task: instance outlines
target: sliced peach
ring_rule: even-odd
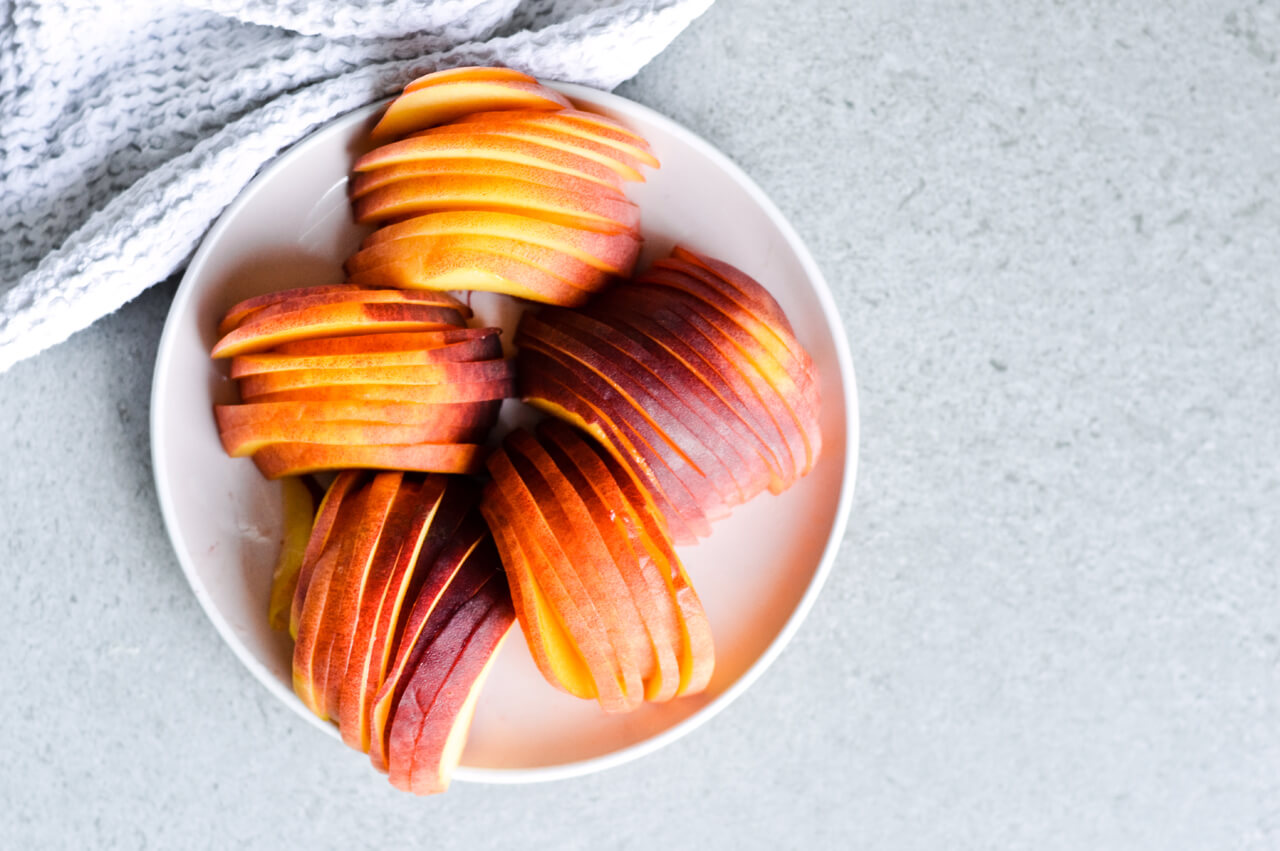
[[[559,420],[549,419],[542,422],[538,432],[543,444],[584,501],[621,572],[644,623],[656,664],[656,670],[646,682],[645,700],[660,702],[674,697],[680,685],[680,664],[677,654],[682,646],[682,637],[675,611],[675,603],[657,566],[639,541],[640,531],[623,494],[597,454],[575,430]]]
[[[354,276],[364,269],[375,268],[382,264],[414,260],[422,256],[447,256],[456,252],[472,251],[489,253],[503,257],[517,260],[560,278],[572,286],[589,291],[599,290],[607,280],[607,273],[559,249],[511,237],[474,234],[451,234],[435,236],[393,240],[358,253],[348,260],[348,269]]]
[[[370,138],[377,142],[395,138],[481,110],[510,109],[558,109],[571,107],[569,101],[558,93],[535,83],[509,79],[454,79],[405,91],[390,104],[381,119],[370,132]]]
[[[578,569],[568,558],[540,512],[535,499],[504,450],[498,450],[490,455],[486,464],[497,486],[486,493],[486,498],[497,502],[512,524],[512,530],[520,537],[522,549],[529,557],[536,581],[552,601],[577,650],[591,672],[600,706],[607,712],[632,711],[643,698],[643,685],[637,663],[628,643],[615,638],[616,626],[610,625],[596,604]]]
[[[354,470],[339,473],[327,489],[316,512],[310,535],[301,561],[298,580],[292,602],[290,614],[290,634],[297,640],[299,619],[315,566],[327,546],[337,520],[339,512],[348,496],[357,491],[367,476],[363,471]]]
[[[290,477],[282,480],[282,510],[284,531],[280,550],[273,574],[268,607],[268,622],[272,629],[285,632],[289,627],[291,604],[296,591],[300,571],[315,517],[315,507],[311,492],[300,479]]]
[[[606,346],[579,332],[571,323],[570,311],[552,311],[535,315],[528,312],[521,318],[517,342],[532,340],[572,358],[580,365],[606,383],[622,404],[634,410],[619,409],[617,415],[630,418],[641,417],[664,439],[653,447],[666,458],[672,452],[699,476],[710,479],[718,496],[701,507],[709,517],[724,516],[729,512],[726,503],[736,504],[744,501],[743,492],[730,465],[730,456],[736,455],[731,445],[707,444],[715,435],[714,427],[692,415],[678,398],[665,400],[653,392],[656,388],[648,374],[628,365],[628,360],[616,349],[610,351]]]
[[[526,389],[532,389],[535,378],[556,384],[545,384],[543,389],[557,394],[539,399],[531,394],[524,396],[526,402],[547,401],[576,412],[581,419],[595,427],[590,432],[636,475],[646,480],[650,489],[661,494],[688,528],[702,538],[710,534],[709,520],[725,515],[727,510],[713,483],[684,456],[662,449],[666,440],[658,429],[598,375],[581,366],[570,357],[528,338],[520,338],[521,379]],[[667,514],[668,522],[674,524],[676,517]]]
[[[560,331],[578,335],[611,363],[616,371],[627,373],[633,381],[641,383],[658,403],[692,426],[699,441],[707,450],[726,460],[730,474],[736,483],[738,503],[750,499],[771,483],[772,452],[703,379],[656,342],[637,334],[622,325],[600,320],[581,311],[545,311],[537,318],[551,321]]]
[[[474,113],[455,120],[451,125],[465,124],[480,127],[490,124],[503,123],[510,125],[549,127],[614,148],[638,163],[655,168],[660,167],[660,162],[654,157],[648,141],[616,121],[599,114],[576,110],[553,111],[515,111]]]
[[[557,127],[542,126],[510,121],[490,120],[483,123],[467,124],[452,124],[434,127],[414,134],[418,137],[454,137],[463,139],[472,138],[480,134],[498,135],[554,147],[566,152],[580,155],[612,170],[625,181],[644,182],[645,178],[639,169],[648,163],[611,143],[606,143]]]
[[[397,331],[428,331],[462,326],[465,320],[455,309],[408,303],[342,303],[315,306],[254,321],[252,317],[220,340],[213,349],[212,357],[221,358],[268,350],[282,343],[349,334]]]
[[[423,385],[487,382],[504,380],[512,374],[513,368],[505,359],[484,361],[434,363],[415,366],[350,367],[343,369],[301,369],[255,374],[240,379],[241,394],[246,400],[266,394],[304,387],[378,383]]]
[[[510,68],[485,66],[465,66],[432,72],[417,78],[406,85],[403,92],[411,92],[429,86],[462,81],[516,81],[528,83],[537,83],[536,79],[528,75]]]
[[[403,472],[382,472],[375,476],[364,491],[361,512],[346,535],[349,540],[343,542],[343,555],[331,575],[326,604],[319,624],[313,671],[315,695],[323,710],[322,718],[334,718],[337,711],[337,692],[334,687],[344,671],[335,671],[334,657],[344,666],[361,594],[403,479]],[[336,673],[334,681],[329,678]]]
[[[314,386],[265,394],[251,400],[255,404],[294,402],[389,402],[423,404],[471,403],[505,399],[514,396],[514,383],[511,379],[485,382],[427,385],[406,385],[362,384]]]
[[[579,228],[573,228],[521,215],[480,211],[453,211],[423,215],[379,228],[365,238],[361,253],[390,241],[453,234],[470,234],[514,238],[559,250],[603,271],[622,276],[631,275],[641,246],[639,238],[632,233],[603,234]]]
[[[603,193],[608,196],[623,197],[621,189],[603,186],[597,181],[543,166],[477,157],[461,157],[424,160],[417,162],[413,174],[405,174],[399,165],[356,174],[349,184],[349,195],[355,201],[374,191],[409,178],[418,179],[441,176],[461,176],[506,178],[542,184],[581,194]]]
[[[583,498],[551,456],[528,431],[516,430],[507,435],[503,446],[564,551],[575,567],[605,620],[612,642],[625,644],[628,653],[636,662],[642,682],[648,682],[658,673],[656,656],[639,609],[612,551],[598,528]]]
[[[377,282],[382,285],[435,289],[459,289],[496,292],[530,300],[561,305],[581,305],[589,299],[591,291],[577,286],[542,268],[508,256],[487,251],[457,249],[447,252],[428,254],[416,254],[404,259],[364,270],[352,276],[354,280]],[[601,285],[606,281],[602,273]]]
[[[536,182],[511,178],[449,174],[410,178],[375,189],[354,202],[354,216],[358,223],[376,223],[438,211],[471,210],[513,213],[603,233],[632,232],[638,230],[639,216],[637,205],[610,191],[582,192]]]
[[[502,512],[496,500],[486,499],[481,501],[481,510],[491,530],[508,577],[512,598],[529,648],[537,667],[549,683],[575,696],[585,699],[596,699],[596,689],[591,673],[553,607],[535,580],[533,571],[508,518]]]
[[[653,504],[655,511],[666,520],[676,541],[683,544],[693,544],[710,533],[709,525],[704,518],[692,525],[685,520],[685,512],[692,510],[688,504],[692,499],[664,464],[657,472],[649,469],[651,452],[635,446],[634,440],[640,440],[634,434],[625,432],[605,417],[596,405],[588,403],[554,376],[561,369],[553,360],[547,359],[541,364],[535,362],[543,356],[538,352],[521,353],[522,368],[520,377],[519,396],[525,403],[589,434],[611,453],[618,453],[630,461],[620,461],[636,476],[640,489]],[[674,498],[683,500],[678,506],[667,493],[667,488],[673,488]]]
[[[424,444],[341,446],[304,443],[280,443],[266,446],[253,455],[253,461],[266,478],[273,479],[288,475],[357,468],[471,474],[480,469],[482,446],[475,444]]]
[[[353,303],[413,303],[452,309],[456,311],[465,319],[471,316],[471,309],[446,293],[408,293],[394,289],[370,289],[354,285],[349,285],[341,289],[323,292],[301,292],[254,309],[232,323],[230,313],[220,324],[218,330],[219,336],[225,336],[248,320],[256,321],[314,306]]]
[[[352,169],[357,174],[379,170],[379,178],[371,183],[382,186],[435,170],[430,161],[441,159],[475,158],[502,161],[546,168],[591,181],[605,189],[620,190],[623,184],[622,178],[611,168],[580,154],[549,145],[496,134],[478,133],[473,136],[415,136],[382,146],[358,158]]]
[[[501,358],[501,347],[496,337],[474,339],[428,349],[414,349],[339,355],[291,355],[274,352],[239,356],[232,359],[230,374],[232,378],[241,378],[249,375],[296,370],[367,368],[394,366],[421,366],[440,363],[481,361]]]
[[[500,402],[426,404],[358,401],[345,402],[321,401],[231,405],[215,406],[215,414],[220,430],[227,430],[265,423],[301,424],[338,421],[410,425],[428,424],[456,428],[487,428],[498,413]]]
[[[429,645],[425,647],[393,714],[389,738],[388,773],[390,782],[399,789],[421,795],[445,792],[461,755],[479,694],[494,659],[515,618],[505,587],[499,592],[488,589],[504,585],[496,573],[483,590],[452,614]]]
[[[377,770],[387,772],[389,765],[391,728],[401,700],[419,665],[423,650],[430,645],[455,613],[472,599],[502,569],[487,531],[468,526],[431,562],[421,558],[418,571],[425,574],[424,582],[413,600],[392,654],[394,659],[373,701],[370,716],[370,762]]]
[[[669,581],[669,589],[675,601],[682,632],[681,680],[677,695],[693,694],[705,690],[713,673],[715,661],[714,645],[709,622],[691,581],[676,553],[661,517],[654,512],[633,478],[607,453],[597,453],[625,497],[643,531],[641,539],[652,557],[661,566],[663,578]]]
[[[484,439],[487,429],[474,426],[441,425],[433,423],[399,424],[335,421],[305,423],[272,421],[256,423],[241,427],[222,431],[219,436],[227,454],[232,457],[243,457],[251,455],[270,445],[289,443],[327,444],[336,446],[359,445],[437,443],[469,443]]]
[[[237,327],[244,319],[254,312],[290,299],[297,296],[344,292],[362,289],[360,287],[347,283],[342,284],[321,285],[293,288],[254,296],[237,303],[228,310],[218,328],[218,333],[220,337]]]
[[[392,333],[374,333],[322,338],[281,344],[272,350],[273,354],[293,356],[330,356],[430,349],[479,339],[492,340],[491,345],[497,344],[496,351],[500,351],[500,328],[473,328],[459,327],[436,331]]]

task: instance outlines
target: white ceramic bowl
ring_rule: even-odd
[[[653,751],[713,717],[758,677],[796,631],[830,571],[846,525],[855,481],[858,423],[854,373],[839,314],[819,269],[781,213],[740,169],[704,141],[653,111],[619,97],[565,84],[559,88],[582,107],[617,117],[649,139],[663,167],[627,192],[641,207],[646,248],[641,265],[667,253],[676,240],[733,264],[760,280],[777,298],[813,357],[821,379],[824,452],[814,472],[779,498],[764,494],[719,523],[710,539],[680,551],[704,603],[716,642],[716,672],[706,693],[622,716],[605,715],[594,704],[564,695],[542,680],[519,636],[506,643],[482,695],[457,779],[506,783],[564,778],[612,766]],[[341,117],[285,153],[259,175],[213,226],[191,262],[174,300],[159,347],[152,396],[152,453],[158,496],[168,532],[193,591],[218,631],[257,679],[304,718],[335,735],[337,730],[313,717],[291,691],[291,642],[266,626],[266,602],[280,535],[279,485],[263,479],[248,459],[229,459],[220,447],[211,411],[212,404],[237,400],[224,363],[209,359],[217,322],[230,305],[254,293],[343,280],[341,264],[368,230],[353,224],[346,196],[347,173],[381,104]],[[485,295],[474,300],[478,323],[512,326],[520,308],[514,300]],[[510,401],[503,407],[503,426],[529,417],[524,407]]]

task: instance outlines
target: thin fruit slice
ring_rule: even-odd
[[[510,68],[485,66],[464,66],[432,72],[417,78],[404,86],[404,92],[411,92],[429,86],[464,81],[517,81],[536,84],[536,79],[528,75]]]
[[[570,255],[603,271],[622,276],[631,275],[641,246],[639,238],[631,233],[606,234],[557,224],[522,215],[481,211],[452,211],[423,215],[379,228],[366,237],[361,251],[351,259],[389,241],[454,234],[470,234],[514,238],[556,249]]]
[[[306,387],[377,383],[390,385],[397,384],[424,385],[488,382],[505,380],[513,374],[513,368],[507,360],[496,359],[486,361],[437,363],[414,366],[352,367],[340,369],[302,369],[263,373],[246,376],[239,381],[242,397],[248,399],[266,394]]]
[[[352,285],[335,291],[315,292],[302,292],[252,310],[236,322],[230,322],[230,314],[219,324],[218,333],[223,337],[247,321],[259,321],[275,316],[322,305],[368,303],[411,303],[451,309],[457,311],[463,318],[471,318],[470,308],[446,293],[407,293],[394,289],[373,289]]]
[[[354,216],[358,223],[376,223],[438,211],[474,210],[512,213],[603,233],[636,232],[639,225],[639,213],[635,204],[610,191],[582,192],[514,178],[461,175],[437,175],[410,178],[375,189],[354,202]]]
[[[483,446],[474,443],[340,446],[305,443],[280,443],[266,446],[253,455],[253,461],[267,479],[289,475],[356,468],[468,474],[473,474],[480,469]]]
[[[473,136],[415,136],[382,146],[358,158],[352,169],[357,174],[378,170],[380,174],[376,186],[383,186],[425,173],[434,172],[434,166],[427,165],[430,161],[440,159],[483,158],[546,168],[591,181],[605,189],[620,190],[623,184],[622,178],[611,168],[577,153],[549,145],[491,133],[478,133]]]
[[[468,139],[478,134],[485,133],[547,145],[588,158],[612,170],[625,181],[644,182],[645,178],[640,170],[646,163],[623,150],[559,128],[493,120],[475,124],[453,124],[431,128],[415,134],[420,137],[454,137]]]
[[[467,362],[501,358],[501,347],[495,336],[462,341],[439,347],[353,354],[321,355],[293,355],[276,352],[239,356],[232,359],[230,374],[232,378],[241,378],[249,375],[290,370],[372,368],[391,366],[419,366],[449,362]]]
[[[345,500],[356,491],[367,477],[363,471],[353,470],[339,473],[326,491],[316,512],[310,535],[302,559],[290,613],[290,636],[297,640],[299,619],[315,566],[322,553],[326,548]]]
[[[553,128],[559,131],[614,148],[634,162],[655,168],[660,167],[660,162],[654,157],[648,141],[617,122],[602,115],[576,110],[552,111],[514,111],[474,113],[451,122],[451,126],[464,125],[481,127],[488,124],[503,123],[509,126],[529,126]]]
[[[479,402],[509,398],[514,394],[514,383],[511,379],[485,382],[426,385],[401,385],[367,384],[314,386],[265,394],[252,399],[252,403],[311,402],[357,402],[361,401],[430,404]]]
[[[416,254],[408,258],[364,270],[352,276],[353,280],[376,282],[380,285],[433,289],[459,289],[496,292],[530,300],[561,305],[581,305],[589,299],[591,292],[539,267],[515,258],[487,251],[457,249],[446,253]],[[602,273],[598,282],[602,286],[606,279]]]
[[[297,586],[300,571],[315,517],[315,506],[310,489],[298,478],[288,477],[281,481],[283,527],[284,531],[281,549],[274,569],[268,607],[268,622],[272,629],[280,631],[288,630],[290,622],[290,609]]]
[[[425,350],[480,339],[500,344],[501,328],[474,328],[458,327],[434,331],[390,333],[372,333],[307,340],[281,344],[273,349],[273,353],[283,356],[337,356],[347,354],[362,354],[414,350]]]
[[[245,299],[229,308],[219,326],[217,335],[224,336],[240,324],[251,314],[266,307],[272,306],[298,296],[356,291],[362,288],[348,283],[343,284],[319,285],[294,288],[262,294]]]
[[[514,621],[512,604],[497,574],[484,590],[458,610],[423,653],[395,710],[390,734],[389,781],[398,788],[421,796],[446,791],[462,752],[480,691],[498,651]],[[490,590],[491,586],[501,587],[502,591]]]
[[[298,422],[268,421],[220,431],[220,439],[225,450],[230,457],[245,457],[260,451],[267,446],[284,443],[302,443],[337,446],[392,444],[442,444],[475,442],[484,438],[487,429],[475,426],[444,425],[433,423],[396,424],[352,421]]]
[[[472,156],[468,157],[432,159],[417,162],[411,175],[399,166],[389,166],[390,171],[379,169],[355,174],[349,185],[349,195],[354,202],[379,189],[412,177],[418,179],[451,175],[474,177],[504,178],[532,182],[587,195],[599,193],[612,197],[624,197],[620,189],[602,186],[598,181],[542,166]]]
[[[679,651],[681,647],[681,636],[674,603],[653,560],[637,542],[640,534],[624,503],[625,497],[596,453],[577,432],[562,422],[553,419],[542,422],[538,432],[544,446],[581,498],[604,540],[625,582],[644,623],[656,667],[646,682],[645,699],[659,703],[674,697],[680,684]]]
[[[426,404],[352,401],[348,402],[295,402],[215,406],[215,414],[220,430],[226,430],[264,423],[310,424],[339,421],[397,424],[433,424],[441,427],[474,428],[488,428],[497,412],[499,402],[443,404]]]
[[[352,334],[395,331],[426,331],[463,326],[464,320],[460,313],[453,309],[407,303],[342,303],[315,306],[254,321],[252,317],[220,340],[214,347],[212,356],[219,358],[264,351],[286,342]]]
[[[518,80],[478,80],[456,79],[432,85],[424,85],[404,93],[395,99],[370,133],[370,138],[377,142],[392,139],[481,110],[508,109],[558,109],[572,107],[563,95],[537,84]]]

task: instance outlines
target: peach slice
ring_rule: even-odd
[[[726,459],[739,491],[737,501],[746,501],[770,485],[772,452],[747,426],[704,379],[655,341],[634,332],[621,323],[602,321],[581,311],[544,311],[538,318],[551,319],[560,330],[578,335],[587,340],[619,370],[625,372],[634,380],[643,384],[659,403],[693,426],[701,444],[708,450]]]
[[[424,580],[412,603],[392,653],[394,659],[374,698],[370,715],[370,762],[377,770],[387,772],[389,765],[391,728],[402,697],[417,669],[424,649],[430,645],[454,613],[474,597],[502,569],[487,531],[480,526],[470,524],[461,529],[433,561],[421,557],[418,572],[424,573]]]
[[[628,324],[639,328],[653,321],[672,333],[665,341],[689,347],[713,369],[709,375],[727,389],[732,389],[742,402],[739,410],[746,416],[754,416],[759,433],[767,435],[770,445],[784,466],[782,481],[789,486],[804,471],[806,459],[806,443],[800,428],[776,389],[757,371],[745,363],[741,353],[696,311],[676,310],[670,295],[631,285],[616,287],[598,304],[591,306],[602,315],[623,317]]]
[[[591,426],[590,433],[637,476],[644,480],[649,490],[665,499],[675,514],[663,514],[675,529],[680,521],[699,538],[710,535],[709,519],[728,513],[712,482],[679,453],[661,451],[665,440],[660,430],[654,426],[602,378],[577,364],[572,358],[527,338],[520,338],[521,377],[524,401],[551,412],[544,402],[575,412],[579,419]]]
[[[311,492],[301,480],[289,477],[282,480],[283,525],[284,531],[281,548],[274,570],[268,607],[268,622],[272,629],[282,631],[289,629],[291,603],[296,591],[301,566],[310,536],[315,515],[315,507]]]
[[[345,402],[303,402],[227,405],[215,406],[215,417],[221,431],[267,423],[302,424],[339,421],[408,425],[427,424],[443,427],[483,429],[489,427],[497,414],[501,402],[495,400],[481,403],[427,404],[357,401]]]
[[[359,272],[351,279],[407,288],[460,289],[496,292],[530,300],[561,305],[581,305],[589,299],[591,292],[537,266],[515,258],[487,251],[457,249],[445,253],[415,254],[403,260],[385,264]],[[602,273],[600,283],[605,281]]]
[[[375,191],[411,178],[416,179],[443,176],[463,176],[501,178],[520,180],[551,186],[567,191],[587,195],[602,193],[606,196],[624,198],[620,188],[602,186],[599,182],[542,166],[478,157],[461,157],[424,160],[415,164],[415,173],[411,175],[400,172],[384,173],[384,168],[356,174],[349,184],[349,195],[354,202]]]
[[[274,305],[298,296],[358,291],[363,288],[346,283],[340,284],[307,286],[266,293],[243,300],[229,308],[219,326],[218,331],[220,337],[237,327],[249,315],[263,308]]]
[[[305,387],[376,383],[421,385],[450,384],[501,381],[509,377],[514,370],[507,360],[496,359],[484,361],[436,363],[414,366],[351,367],[343,369],[302,369],[254,374],[240,379],[241,396],[246,400],[266,394]]]
[[[411,262],[421,257],[446,257],[456,252],[481,252],[519,261],[560,278],[571,286],[591,292],[600,289],[608,279],[605,272],[571,255],[557,249],[511,237],[470,234],[452,234],[390,241],[358,253],[348,260],[348,271],[357,276],[360,271],[395,262]]]
[[[475,444],[423,444],[340,446],[305,443],[279,443],[266,446],[253,455],[253,461],[266,478],[273,479],[288,475],[357,468],[469,474],[477,472],[481,465],[482,446]]]
[[[646,682],[646,701],[662,702],[674,697],[680,685],[680,665],[677,656],[682,640],[675,612],[675,604],[659,571],[638,540],[641,533],[623,494],[593,448],[573,429],[559,420],[549,419],[540,424],[538,432],[544,446],[584,502],[623,577],[629,592],[643,620],[657,668]]]
[[[804,462],[799,464],[802,477],[811,470],[821,449],[821,435],[816,416],[816,389],[800,367],[793,369],[781,362],[743,325],[700,298],[691,294],[681,286],[671,286],[672,274],[657,270],[651,270],[635,283],[628,285],[627,289],[641,291],[652,288],[665,289],[684,304],[686,314],[699,316],[711,330],[705,333],[743,370],[761,377],[776,392],[785,412],[796,424],[803,442]]]
[[[455,124],[434,127],[415,134],[419,138],[441,137],[472,138],[479,134],[490,134],[545,145],[584,157],[610,169],[625,181],[645,182],[644,176],[639,169],[648,163],[610,142],[602,142],[558,127],[542,126],[512,121],[490,120],[483,123]]]
[[[309,307],[255,321],[251,318],[221,339],[213,348],[212,357],[221,358],[268,350],[282,343],[350,334],[396,331],[427,331],[463,326],[464,320],[460,313],[454,309],[408,303],[341,303]]]
[[[360,592],[367,578],[403,480],[403,472],[378,473],[363,492],[362,510],[341,542],[342,554],[330,577],[324,608],[316,628],[317,635],[312,668],[313,696],[320,710],[317,714],[326,719],[333,718],[337,710],[336,692],[329,686],[335,646],[339,648],[341,664],[345,665],[345,656],[358,605]]]
[[[501,347],[496,337],[473,339],[427,349],[404,349],[385,352],[333,355],[292,355],[275,352],[239,356],[232,359],[230,374],[232,378],[241,378],[249,375],[297,370],[371,368],[394,366],[420,366],[451,362],[468,362],[501,359]]]
[[[538,315],[527,313],[521,319],[517,339],[522,345],[531,340],[573,359],[606,383],[624,406],[629,406],[634,411],[618,410],[618,415],[632,419],[636,416],[643,418],[663,439],[653,447],[666,459],[673,452],[699,476],[710,479],[718,496],[702,506],[704,513],[711,517],[728,515],[727,501],[733,505],[744,501],[741,489],[729,464],[729,456],[735,454],[733,447],[704,443],[715,435],[714,427],[688,414],[688,409],[677,398],[664,400],[653,392],[653,383],[649,376],[627,366],[628,360],[617,350],[609,351],[606,347],[579,333],[570,325],[569,311],[546,311]]]
[[[394,289],[369,289],[352,284],[341,289],[323,292],[303,291],[261,306],[247,312],[243,310],[228,314],[218,326],[218,335],[225,336],[246,321],[256,321],[314,306],[350,303],[413,303],[453,309],[465,318],[470,318],[472,310],[455,298],[445,293],[408,293]],[[232,322],[233,316],[241,317]]]
[[[680,667],[681,679],[677,695],[693,694],[705,690],[713,673],[715,661],[714,645],[709,622],[691,581],[676,553],[662,521],[639,491],[639,486],[607,452],[599,456],[610,472],[615,483],[623,492],[643,530],[642,539],[651,557],[662,567],[662,574],[675,601],[683,638]]]
[[[514,213],[603,233],[636,232],[639,225],[639,212],[635,204],[611,191],[581,192],[533,181],[502,177],[445,174],[410,178],[375,189],[354,202],[354,217],[358,223],[376,223],[438,211],[471,210]]]
[[[314,386],[265,394],[251,400],[255,404],[294,402],[389,402],[423,404],[471,403],[505,399],[514,396],[514,381],[507,379],[495,381],[424,385],[359,384]]]
[[[315,566],[326,547],[336,524],[339,512],[348,496],[357,491],[367,474],[362,471],[354,470],[339,473],[326,491],[316,512],[310,535],[301,562],[298,579],[292,602],[290,614],[290,633],[296,642],[300,617]]]
[[[432,160],[465,158],[495,160],[545,168],[594,182],[606,190],[620,190],[624,181],[613,169],[578,153],[550,145],[492,133],[477,133],[472,136],[415,136],[380,147],[358,158],[352,169],[357,174],[378,170],[379,178],[368,183],[364,187],[383,186],[424,173],[431,173],[435,167],[428,165]]]
[[[284,443],[303,443],[339,446],[380,444],[459,443],[475,442],[484,439],[487,428],[472,426],[443,425],[432,423],[403,424],[371,423],[355,421],[334,421],[306,423],[272,421],[256,423],[222,431],[219,436],[227,454],[232,457],[250,456],[268,446]]]
[[[488,457],[487,466],[496,486],[486,491],[485,503],[494,503],[511,524],[510,528],[518,536],[534,579],[550,599],[574,645],[592,674],[597,700],[606,712],[632,711],[643,700],[644,688],[637,665],[628,643],[616,639],[616,626],[607,623],[582,577],[564,552],[542,515],[534,498],[504,450],[497,450]]]
[[[509,79],[455,79],[406,90],[390,104],[381,119],[370,132],[370,138],[377,142],[395,138],[481,110],[522,109],[558,109],[571,107],[569,101],[557,92],[535,83]]]
[[[597,692],[591,673],[546,595],[538,585],[518,537],[512,530],[512,524],[503,512],[497,500],[486,497],[481,504],[481,510],[492,532],[508,577],[513,602],[530,651],[539,670],[549,683],[579,698],[595,699]]]
[[[583,500],[554,461],[528,431],[517,430],[508,434],[502,445],[508,458],[533,497],[546,523],[575,569],[601,616],[614,646],[623,648],[619,656],[625,665],[630,658],[637,669],[641,683],[650,680],[656,672],[657,660],[640,614],[614,557],[591,517]]]
[[[746,426],[759,443],[766,448],[765,455],[772,471],[769,487],[772,493],[780,493],[795,481],[798,469],[790,450],[788,440],[776,417],[738,369],[694,327],[683,318],[666,309],[652,308],[643,312],[612,305],[593,305],[592,314],[636,339],[647,339],[669,353],[700,378]],[[785,418],[784,423],[794,430],[794,423]]]
[[[473,328],[459,327],[435,331],[392,333],[371,333],[352,336],[329,337],[281,344],[272,350],[272,354],[295,356],[331,356],[431,349],[479,339],[491,341],[488,345],[495,346],[493,358],[501,351],[499,338],[501,328]]]
[[[394,711],[389,738],[388,780],[396,787],[422,796],[446,791],[461,755],[479,694],[496,654],[514,621],[513,607],[499,576],[495,575],[480,593],[457,610],[425,649]]]
[[[625,424],[615,424],[602,414],[597,400],[589,402],[555,376],[564,371],[556,362],[536,351],[527,351],[520,354],[519,397],[527,404],[588,433],[611,453],[617,453],[629,459],[642,492],[650,500],[658,514],[665,518],[675,540],[683,544],[694,544],[711,532],[705,517],[696,517],[696,503],[664,463],[651,470],[652,452],[638,436],[625,429]],[[686,522],[686,514],[696,518]]]
[[[522,215],[481,211],[455,211],[423,215],[380,228],[366,238],[357,256],[393,240],[460,234],[513,238],[558,250],[605,272],[622,276],[631,275],[641,247],[640,239],[632,233],[603,234],[578,228],[564,226]]]
[[[339,567],[330,590],[330,599],[321,628],[329,634],[326,662],[317,668],[319,675],[318,683],[323,690],[327,715],[342,725],[343,721],[340,711],[341,686],[345,679],[352,645],[356,642],[363,599],[366,594],[380,593],[395,562],[413,518],[413,507],[421,491],[420,482],[405,481],[403,473],[379,473],[371,484],[366,504],[366,521],[372,521],[368,530],[362,527],[358,535],[374,534],[366,549],[364,540],[357,539],[352,560]],[[383,483],[378,480],[388,479],[387,490],[394,489],[384,507],[375,489]],[[375,508],[377,513],[371,516],[370,511]]]
[[[427,476],[410,507],[410,521],[402,536],[394,558],[379,587],[374,587],[362,598],[360,615],[339,697],[340,730],[346,743],[366,754],[370,750],[374,700],[385,676],[409,610],[422,587],[432,564],[447,540],[457,529],[462,514],[457,510],[459,487],[448,487],[449,479],[444,476]]]
[[[449,126],[465,125],[479,127],[499,123],[509,126],[529,126],[553,128],[562,132],[613,148],[636,163],[656,168],[660,168],[660,162],[654,157],[648,141],[616,121],[599,114],[575,110],[561,110],[556,112],[522,111],[488,112],[470,114],[454,121]]]
[[[463,81],[515,81],[529,83],[537,83],[536,79],[528,75],[510,68],[486,66],[463,66],[461,67],[439,70],[419,77],[407,84],[402,91],[411,92],[428,86]]]

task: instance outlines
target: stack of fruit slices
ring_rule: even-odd
[[[398,472],[370,473],[349,470],[335,477],[316,515],[297,578],[290,625],[295,638],[293,672],[295,692],[316,715],[337,722],[344,742],[361,751],[399,788],[423,795],[445,790],[460,756],[476,700],[495,654],[515,620],[503,569],[489,532],[474,510],[475,492],[462,478],[433,475],[415,477]]]
[[[716,659],[707,616],[674,547],[710,535],[711,522],[766,489],[779,494],[811,469],[820,449],[817,382],[811,361],[776,302],[762,286],[732,266],[679,247],[633,282],[605,287],[632,274],[641,246],[638,209],[622,190],[657,164],[646,140],[609,118],[576,110],[560,94],[508,69],[470,68],[431,74],[408,85],[371,132],[378,147],[357,160],[350,188],[356,220],[378,226],[346,263],[349,281],[250,298],[229,310],[212,354],[228,359],[245,404],[216,407],[220,436],[229,455],[250,456],[268,478],[339,469],[317,511],[308,488],[295,478],[285,481],[286,539],[273,585],[269,617],[295,635],[294,687],[305,704],[401,788],[424,794],[444,790],[460,757],[479,690],[499,645],[517,617],[535,663],[550,684],[615,713],[705,690]],[[522,317],[516,338],[520,397],[551,415],[532,433],[517,429],[485,461],[481,446],[517,381],[494,328],[468,329],[471,310],[444,290],[487,290],[550,305]],[[479,503],[466,479],[436,473],[480,473],[492,474]]]
[[[357,467],[465,473],[479,469],[481,443],[497,418],[501,401],[512,393],[513,369],[503,357],[498,328],[466,328],[471,310],[448,294],[367,288],[346,284],[289,290],[251,298],[232,307],[219,327],[221,338],[212,351],[215,358],[231,358],[230,375],[238,381],[243,404],[215,406],[215,414],[224,448],[232,456],[250,456],[267,478]]]
[[[587,430],[637,480],[669,526],[677,543],[692,543],[710,533],[710,522],[764,490],[780,493],[812,469],[820,448],[818,385],[811,361],[775,300],[759,283],[723,262],[677,247],[671,257],[658,262],[633,282],[618,285],[581,310],[547,309],[523,315],[516,336],[519,369],[518,388],[523,401]]]
[[[351,282],[371,286],[435,290],[485,290],[556,305],[581,306],[613,277],[630,275],[639,252],[639,209],[623,194],[623,183],[644,180],[641,168],[659,166],[644,139],[610,118],[574,109],[566,99],[523,74],[505,69],[461,69],[416,80],[392,103],[371,136],[386,143],[358,159],[350,189],[356,221],[380,226],[346,263]]]
[[[519,619],[538,669],[550,683],[575,696],[597,700],[607,712],[629,712],[645,701],[663,701],[705,689],[715,664],[710,628],[698,598],[660,518],[654,514],[632,479],[615,461],[562,422],[547,419],[535,436],[524,430],[512,431],[486,462],[492,477],[480,507],[494,535],[508,576]]]

